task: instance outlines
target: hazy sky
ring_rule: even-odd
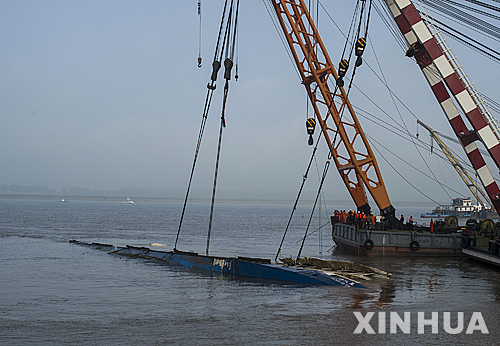
[[[33,1],[0,1],[0,112],[2,123],[0,127],[0,184],[42,185],[57,188],[77,186],[102,190],[135,187],[186,189],[202,114],[223,1],[202,1],[202,44],[203,68],[197,68],[199,19],[196,0],[86,1],[53,0]],[[245,190],[270,195],[281,193],[294,199],[311,154],[305,130],[307,103],[305,91],[283,46],[262,1],[241,0],[238,54],[239,81],[231,80],[218,186],[221,191],[241,191],[241,198],[245,198]],[[377,71],[379,62],[391,87],[416,116],[437,130],[452,135],[451,129],[414,61],[406,57],[377,15],[373,13],[365,64],[357,73],[355,83],[387,112],[401,123],[400,117],[387,93],[368,68],[368,64]],[[193,187],[210,189],[212,184],[221,106],[222,75],[209,116]],[[498,66],[450,41],[479,88],[488,96],[498,99]],[[366,132],[416,165],[422,167],[421,159],[412,144],[395,137],[389,132],[361,118]],[[392,200],[419,200],[423,198],[379,157],[382,173]],[[422,177],[400,161],[384,153],[385,157],[403,174],[439,202],[447,202],[449,198],[436,184]],[[338,30],[323,12],[319,27],[333,62],[339,61],[345,41]],[[330,14],[343,31],[348,30],[355,1],[325,1]],[[330,199],[350,199],[337,173],[332,167],[325,191]],[[354,89],[351,94],[351,102],[374,112],[386,121],[392,121]],[[436,174],[461,191],[466,191],[442,162],[435,170]],[[319,182],[314,164],[307,187],[308,194],[314,194]],[[398,104],[404,120],[412,133],[416,133],[416,120]],[[326,156],[324,143],[318,155],[318,170],[322,171]],[[429,153],[424,151],[423,156],[430,159]],[[373,48],[379,60],[374,59]]]

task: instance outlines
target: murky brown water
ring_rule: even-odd
[[[348,258],[381,268],[395,274],[389,282],[373,282],[365,290],[336,287],[279,285],[242,279],[232,279],[150,263],[142,260],[126,259],[70,244],[70,239],[106,242],[118,245],[129,244],[165,243],[171,249],[176,233],[182,205],[175,203],[141,203],[134,206],[123,206],[115,202],[78,202],[60,203],[56,201],[0,200],[0,235],[8,237],[0,238],[0,341],[2,345],[41,344],[231,344],[303,344],[320,345],[343,344],[499,344],[500,332],[497,327],[500,315],[500,270],[457,258],[430,258],[408,259],[386,258],[358,258],[336,251],[326,252],[332,245],[329,228],[321,230],[322,254],[318,254],[320,232],[313,233],[303,254],[328,258]],[[290,213],[291,206],[273,205],[221,204],[216,209],[210,254],[273,257]],[[189,207],[178,248],[204,252],[209,204],[196,204]],[[303,233],[308,208],[299,209],[283,252],[286,256],[295,254],[299,247],[295,243]],[[369,324],[377,334],[353,334],[359,324],[354,312],[375,313]],[[458,313],[464,312],[464,330],[456,335],[444,331],[443,312],[450,312],[452,328],[458,327]],[[438,333],[433,335],[431,326],[425,327],[423,334],[418,334],[418,312],[428,319],[437,311]],[[399,326],[394,335],[390,328],[396,321],[393,312],[402,319],[409,312],[410,334],[404,334]],[[483,334],[477,321],[472,334],[466,334],[473,312],[479,312],[490,334]],[[385,333],[379,334],[379,312],[386,312]],[[417,208],[408,208],[407,213],[419,214]]]

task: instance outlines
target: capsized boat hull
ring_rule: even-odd
[[[200,255],[192,252],[172,251],[159,251],[144,247],[129,246],[112,248],[108,244],[88,243],[73,240],[72,243],[98,249],[109,251],[114,254],[153,260],[172,265],[177,265],[202,271],[216,273],[220,273],[225,275],[246,277],[290,283],[310,285],[338,285],[342,286],[363,288],[363,286],[356,281],[344,277],[340,277],[326,274],[320,271],[306,269],[278,264],[273,264],[267,259],[239,257],[225,257]]]
[[[339,285],[353,287],[364,287],[352,280],[328,275],[317,271],[285,266],[277,264],[271,264],[269,260],[259,259],[219,257],[217,256],[207,256],[189,252],[169,251],[169,252],[154,250],[144,247],[138,247],[129,246],[125,247],[119,247],[112,253],[162,261],[171,264],[192,268],[198,270],[231,275],[281,281],[293,283],[306,284]]]
[[[355,226],[343,223],[334,223],[332,230],[332,238],[339,248],[343,248],[355,254],[370,256],[433,256],[459,256],[461,253],[461,244],[462,238],[460,233],[438,234],[440,233],[421,232],[401,230],[367,230],[363,229],[357,230]]]

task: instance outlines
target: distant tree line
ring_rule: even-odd
[[[0,193],[5,194],[55,194],[57,193],[56,189],[38,185],[34,186],[16,185],[8,185],[2,184],[4,185],[0,185]]]
[[[53,188],[45,186],[35,185],[37,186],[23,185],[8,185],[4,184],[0,186],[0,194],[26,194],[37,195],[41,194],[46,195],[57,195],[61,194],[66,195],[89,195],[93,193],[90,189],[79,187],[73,187],[69,189],[65,187],[60,190]]]

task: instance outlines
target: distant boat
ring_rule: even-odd
[[[68,200],[65,200],[64,198],[59,201],[61,202],[68,202]]]
[[[470,198],[456,198],[452,200],[452,205],[439,206],[429,213],[422,213],[421,216],[423,218],[444,218],[448,216],[466,217],[475,218],[492,218],[497,216],[496,211],[490,208],[486,208],[480,204],[474,204]]]
[[[136,204],[133,200],[128,197],[126,199],[121,202],[121,204],[128,205],[134,205]]]

